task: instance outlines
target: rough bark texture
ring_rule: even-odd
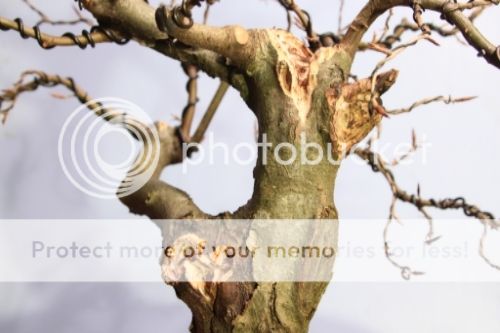
[[[325,153],[331,147],[331,129],[335,109],[331,104],[331,89],[342,92],[343,86],[349,96],[354,95],[357,87],[347,87],[345,83],[351,60],[341,48],[320,49],[313,54],[299,39],[281,30],[259,30],[250,32],[254,44],[260,46],[254,59],[246,68],[244,79],[249,92],[245,99],[251,110],[256,114],[259,124],[259,137],[267,135],[267,141],[274,145],[285,142],[295,146],[300,157],[302,140],[319,144]],[[195,332],[306,332],[310,321],[326,287],[326,282],[278,282],[274,283],[212,283],[201,288],[210,291],[202,295],[200,288],[187,283],[174,283],[177,296],[189,306],[193,314],[191,330]],[[302,164],[299,157],[289,165],[280,164],[269,150],[265,159],[261,151],[254,172],[255,183],[253,195],[249,202],[232,214],[228,213],[218,216],[224,218],[253,219],[327,219],[334,220],[338,217],[333,201],[334,184],[339,165],[329,161],[326,154],[317,165]],[[149,182],[142,190],[123,200],[134,212],[142,213],[154,218],[207,217],[190,200],[186,194],[156,179]],[[354,124],[341,122],[336,126],[340,131],[342,126],[354,126],[345,131],[357,131],[356,121],[361,121],[362,129],[353,140],[358,142],[380,119],[380,115],[372,114],[368,107],[369,98],[363,100],[365,106],[353,112]],[[173,129],[163,125],[156,125],[162,134],[162,145],[166,155],[178,156],[179,152],[172,143],[176,138]],[[176,161],[179,157],[163,157],[159,169]],[[280,159],[286,161],[292,157],[287,149],[280,149]],[[309,160],[316,160],[315,150],[308,150]],[[336,241],[337,233],[328,236]]]
[[[171,57],[196,64],[201,69],[228,82],[240,92],[243,99],[258,119],[259,135],[275,146],[280,143],[289,143],[296,147],[299,157],[301,153],[301,140],[319,145],[325,154],[316,165],[303,164],[298,157],[288,166],[278,162],[271,150],[264,154],[260,151],[254,174],[254,192],[249,202],[235,212],[211,216],[202,212],[184,192],[160,181],[160,173],[167,165],[182,161],[179,139],[174,129],[165,124],[157,124],[162,152],[161,161],[153,177],[141,190],[122,200],[132,212],[158,219],[187,218],[262,219],[324,219],[334,223],[338,217],[332,198],[339,164],[328,159],[326,152],[332,151],[332,138],[337,145],[344,139],[351,145],[361,140],[380,120],[380,116],[369,107],[372,96],[369,81],[347,85],[352,57],[342,46],[324,47],[313,52],[300,40],[288,32],[272,29],[245,30],[236,26],[218,28],[195,25],[188,29],[181,29],[173,23],[171,13],[163,7],[158,15],[163,18],[156,25],[154,10],[142,1],[110,1],[96,2],[88,0],[83,3],[98,18],[123,30],[128,30],[140,42]],[[191,332],[306,332],[312,317],[327,286],[327,282],[208,283],[204,285],[177,282],[172,284],[179,298],[187,304],[193,315]],[[287,162],[292,156],[290,150],[280,149],[280,159]],[[316,159],[315,150],[307,150],[309,160]],[[329,236],[336,242],[338,236],[336,231]],[[333,154],[338,157],[338,149],[333,148]],[[182,48],[176,47],[177,42],[185,44]],[[221,66],[220,55],[225,65]]]
[[[325,92],[332,84],[344,81],[344,74],[349,65],[342,56],[341,52],[333,49],[313,54],[296,38],[282,31],[263,31],[258,36],[260,42],[265,46],[258,57],[259,61],[253,64],[248,78],[249,94],[248,105],[255,113],[259,122],[259,136],[267,134],[267,140],[272,143],[288,142],[296,146],[300,155],[300,136],[304,134],[308,142],[316,142],[326,151],[329,140],[329,116]],[[333,192],[338,166],[328,162],[325,156],[318,165],[301,165],[299,158],[292,165],[281,165],[269,151],[267,163],[264,165],[261,154],[254,171],[255,182],[253,195],[248,203],[233,215],[239,218],[313,218],[336,219],[337,215],[333,202]],[[310,321],[328,283],[282,283],[260,283],[256,285],[250,300],[246,302],[242,312],[234,318],[227,331],[240,332],[306,332]],[[281,159],[288,160],[291,156],[283,149]],[[316,156],[308,156],[312,161]],[[335,240],[337,235],[329,235]]]

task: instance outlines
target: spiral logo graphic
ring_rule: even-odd
[[[61,166],[67,178],[81,191],[91,196],[104,199],[114,199],[127,196],[137,191],[149,180],[156,168],[159,160],[160,152],[159,136],[154,126],[144,125],[153,123],[146,113],[136,105],[128,101],[114,98],[104,98],[92,100],[73,111],[64,124],[61,131],[58,142],[58,155]]]

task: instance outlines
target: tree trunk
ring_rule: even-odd
[[[167,166],[182,161],[180,153],[181,139],[174,130],[163,123],[155,124],[160,136],[160,159],[153,177],[138,191],[127,197],[121,199],[134,213],[146,215],[154,219],[326,219],[335,226],[329,236],[336,248],[337,236],[337,214],[333,201],[334,184],[339,165],[331,162],[330,157],[341,160],[342,154],[367,135],[380,119],[381,102],[379,96],[394,83],[395,72],[348,84],[348,80],[354,53],[349,45],[338,44],[330,47],[309,48],[300,40],[286,31],[274,29],[244,29],[238,26],[214,27],[196,24],[182,28],[176,22],[175,12],[163,6],[154,11],[145,1],[84,1],[84,5],[101,21],[113,23],[131,33],[132,37],[168,56],[195,65],[200,69],[227,82],[240,92],[242,98],[258,118],[260,140],[274,144],[273,151],[261,148],[254,172],[254,193],[248,203],[233,213],[224,213],[214,217],[201,211],[186,193],[160,180],[161,171]],[[257,282],[207,283],[203,286],[180,282],[172,283],[178,295],[189,307],[193,314],[191,330],[195,332],[306,332],[328,282]],[[290,143],[298,154],[294,157],[290,148],[279,149],[278,157],[274,155],[278,144]],[[322,157],[315,149],[307,150],[303,142],[318,144],[322,151]],[[302,153],[311,160],[318,158],[318,163],[312,164],[302,162]],[[282,163],[292,158],[292,163]],[[158,147],[144,147],[153,150]]]
[[[294,39],[287,40],[288,34],[280,32],[275,39],[270,45],[274,51],[266,50],[248,78],[249,94],[246,99],[249,106],[257,115],[259,127],[259,143],[265,137],[275,148],[278,143],[289,143],[296,147],[297,157],[289,166],[278,162],[270,147],[265,158],[263,150],[259,150],[259,157],[254,172],[255,183],[253,195],[249,202],[229,217],[243,219],[337,219],[337,214],[333,201],[333,193],[336,175],[339,167],[324,155],[316,166],[301,163],[303,141],[317,143],[325,154],[330,146],[329,124],[331,117],[325,92],[331,87],[344,81],[343,67],[347,64],[337,64],[343,60],[333,52],[317,61],[302,44]],[[207,302],[187,283],[174,284],[178,295],[193,311],[191,331],[196,332],[307,332],[310,321],[327,286],[328,282],[302,282],[246,283],[220,283],[216,285],[215,297]],[[284,148],[279,150],[280,160],[287,161],[292,158],[290,151]],[[316,150],[310,149],[304,153],[311,162],[319,157]],[[336,245],[337,233],[329,235]],[[284,50],[291,44],[292,52]],[[310,76],[312,70],[318,71]]]
[[[361,80],[351,84],[346,83],[352,58],[340,47],[321,48],[313,53],[299,40],[284,30],[251,30],[247,42],[254,45],[255,57],[245,61],[245,71],[229,75],[228,80],[238,87],[242,97],[258,119],[259,131],[259,142],[269,142],[271,147],[261,147],[254,173],[254,192],[248,203],[233,213],[224,213],[214,217],[204,213],[194,204],[187,194],[158,180],[164,166],[183,160],[179,153],[180,140],[168,126],[157,124],[161,140],[162,154],[155,177],[136,193],[121,200],[135,213],[144,214],[156,219],[212,218],[223,219],[322,219],[335,225],[329,237],[336,250],[338,233],[337,214],[333,201],[334,185],[342,153],[367,135],[382,117],[369,106],[373,102],[382,103],[377,99],[395,80],[395,71],[380,76],[372,90],[372,79]],[[294,280],[269,282],[210,282],[201,286],[183,282],[171,282],[179,298],[187,304],[193,314],[191,332],[307,332],[309,323],[329,282],[302,282]],[[320,268],[331,273],[333,262],[329,266]],[[278,145],[284,143],[290,146],[277,149]],[[317,145],[312,150],[305,143]]]

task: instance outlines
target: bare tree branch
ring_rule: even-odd
[[[392,15],[394,9],[391,9],[384,28],[384,33],[375,41],[369,44],[375,44],[388,49],[392,49],[395,43],[400,41],[403,34],[408,31],[412,31],[415,32],[420,30],[417,24],[409,22],[406,18],[403,18],[399,24],[394,27],[391,34],[388,34],[389,26],[388,21]],[[434,23],[426,22],[425,24],[431,31],[436,33],[443,37],[456,36],[460,31],[454,26],[447,24],[444,26],[437,25]],[[474,22],[484,11],[485,7],[479,7],[472,12],[468,17],[471,22]],[[360,46],[360,51],[369,48],[369,45],[363,42]]]
[[[203,16],[203,23],[205,26],[208,22],[209,15],[211,7],[211,6],[215,4],[215,2],[220,1],[218,0],[210,0],[206,1],[206,7]]]
[[[158,132],[159,142],[153,139],[149,140],[143,140],[145,146],[118,190],[119,194],[122,186],[126,188],[132,186],[136,181],[141,181],[140,176],[134,175],[134,169],[138,164],[145,168],[152,166],[154,170],[153,174],[146,184],[142,185],[139,190],[128,195],[120,197],[120,201],[126,205],[132,213],[140,215],[145,215],[152,219],[174,219],[197,218],[207,218],[210,216],[200,210],[187,193],[167,183],[160,180],[161,173],[167,166],[182,162],[183,158],[182,141],[176,128],[170,126],[163,122],[159,122],[150,130]],[[159,160],[147,159],[150,151],[159,151]]]
[[[195,132],[190,141],[194,143],[200,143],[203,139],[205,133],[213,117],[228,89],[229,85],[225,82],[221,82],[213,98],[197,128]]]
[[[457,28],[462,34],[470,45],[474,47],[478,52],[480,56],[484,57],[490,64],[500,68],[500,48],[494,45],[484,37],[478,29],[473,24],[470,18],[463,13],[463,9],[470,9],[493,4],[497,6],[500,2],[499,0],[480,1],[471,1],[467,3],[457,3],[451,0],[411,0],[409,3],[408,0],[370,0],[357,16],[351,24],[341,43],[346,50],[354,56],[361,42],[363,36],[377,18],[389,9],[400,6],[406,6],[410,5],[414,10],[414,17],[418,26],[427,34],[431,29],[423,23],[422,14],[423,10],[427,9],[441,13],[444,19]]]
[[[198,71],[197,67],[193,65],[187,64],[182,64],[183,69],[186,74],[189,78],[186,87],[188,94],[188,100],[187,104],[182,113],[180,129],[180,133],[184,141],[190,141],[190,134],[192,123],[194,116],[196,105],[198,101],[197,87]]]
[[[0,96],[0,102],[9,102],[10,104],[7,108],[0,110],[0,115],[4,123],[9,111],[13,108],[17,99],[22,93],[36,90],[40,87],[50,87],[63,86],[74,93],[75,97],[97,116],[114,124],[126,124],[135,128],[140,128],[140,135],[150,135],[154,131],[158,132],[159,141],[133,136],[145,145],[131,168],[131,174],[140,162],[143,167],[149,163],[158,162],[154,167],[153,174],[146,184],[136,192],[120,199],[133,213],[146,215],[152,218],[171,219],[176,219],[188,217],[208,217],[193,202],[186,193],[160,180],[162,170],[168,165],[182,162],[182,141],[178,133],[178,129],[171,127],[164,123],[157,123],[154,128],[150,128],[141,122],[120,111],[106,109],[101,103],[94,100],[82,88],[75,84],[72,78],[64,78],[58,75],[51,75],[41,71],[27,71],[22,74],[20,79],[10,88],[4,90]],[[129,186],[135,182],[141,181],[140,176],[128,174],[121,186]],[[143,159],[149,155],[144,152],[158,149],[160,155],[158,161]]]
[[[207,50],[192,48],[188,48],[171,39],[167,39],[156,42],[152,47],[155,50],[169,57],[180,61],[184,63],[188,63],[196,65],[200,69],[212,77],[217,77],[230,84],[239,91],[244,101],[248,96],[248,89],[246,81],[242,73],[234,69],[231,65],[226,63],[224,58],[214,52]]]
[[[458,210],[462,210],[466,216],[475,218],[483,224],[485,230],[481,239],[479,249],[481,257],[492,267],[500,270],[500,266],[493,263],[484,253],[484,243],[486,236],[487,230],[498,230],[500,227],[500,221],[495,219],[494,215],[488,212],[482,210],[476,206],[469,203],[462,197],[448,198],[440,200],[423,198],[420,193],[420,187],[418,187],[416,194],[411,194],[402,189],[397,183],[396,179],[387,162],[381,156],[370,149],[371,143],[368,147],[355,149],[353,153],[368,163],[374,172],[378,172],[382,174],[386,180],[391,190],[393,197],[389,216],[384,233],[384,244],[386,256],[394,266],[400,268],[403,278],[408,279],[413,275],[418,275],[423,273],[421,272],[412,271],[410,267],[401,265],[392,259],[387,238],[387,230],[392,222],[399,219],[395,211],[396,204],[398,201],[410,204],[416,207],[423,215],[429,223],[429,230],[426,241],[428,244],[437,240],[433,233],[433,221],[431,216],[426,212],[425,208],[434,208],[444,210],[453,209]]]
[[[155,9],[142,0],[92,1],[82,0],[82,4],[101,22],[105,22],[125,35],[130,36],[139,42],[167,56],[185,63],[189,63],[195,65],[201,70],[213,77],[217,77],[229,83],[239,91],[245,100],[248,94],[245,78],[241,71],[236,68],[238,61],[232,61],[231,56],[249,51],[248,55],[238,59],[244,61],[253,61],[251,56],[256,50],[249,47],[243,47],[237,40],[243,43],[245,38],[249,34],[243,28],[235,27],[216,28],[195,24],[189,29],[178,27],[174,21],[172,11],[163,6],[157,11],[161,25],[166,29],[170,29],[168,34],[160,30],[157,24]],[[232,43],[237,43],[229,48]]]
[[[377,92],[377,85],[378,73],[381,68],[390,61],[397,57],[397,56],[410,47],[415,45],[421,40],[427,40],[435,44],[438,44],[430,38],[427,34],[422,34],[411,41],[407,43],[400,45],[396,48],[387,52],[386,57],[377,64],[372,72],[371,79],[371,100],[370,102],[373,109],[374,109],[379,113],[384,116],[388,116],[388,115],[385,109],[379,102],[379,98],[380,96]]]
[[[338,25],[337,34],[340,35],[342,34],[343,24],[343,16],[344,12],[345,0],[340,0],[339,3],[338,23]]]
[[[102,104],[92,99],[84,89],[77,85],[71,77],[62,77],[58,75],[54,75],[48,74],[42,71],[30,70],[22,73],[19,80],[11,87],[3,90],[0,96],[0,115],[2,123],[5,123],[11,110],[13,109],[18,98],[23,93],[37,90],[40,87],[50,87],[63,86],[72,92],[76,98],[90,110],[100,117],[106,115],[103,119],[107,121],[117,122],[117,120],[122,123],[127,122],[132,122],[139,123],[135,119],[133,120],[125,113],[104,108]],[[5,108],[1,108],[3,103],[9,103]]]
[[[217,53],[228,58],[235,64],[243,66],[251,62],[255,53],[255,49],[250,46],[250,42],[251,34],[245,29],[239,26],[229,26],[221,28],[195,24],[191,22],[181,25],[176,18],[178,6],[172,10],[164,6],[160,6],[155,12],[156,22],[160,30],[166,33],[171,38],[175,38],[187,45],[197,48],[209,50]]]
[[[437,102],[442,102],[446,104],[451,104],[467,102],[477,98],[477,96],[468,96],[464,97],[454,98],[450,96],[437,96],[430,98],[425,98],[415,102],[407,108],[398,109],[390,110],[386,110],[389,115],[396,115],[404,113],[408,113],[421,106]]]
[[[22,0],[28,7],[40,17],[40,20],[34,26],[39,26],[43,24],[58,25],[75,25],[81,23],[91,26],[93,25],[93,21],[89,19],[84,17],[75,7],[74,11],[77,17],[75,19],[67,20],[54,20],[52,19],[36,6],[29,0]]]
[[[22,19],[18,18],[14,19],[13,21],[0,17],[0,30],[4,31],[13,30],[18,31],[22,38],[35,38],[40,46],[45,49],[50,49],[59,46],[77,46],[84,49],[89,45],[93,48],[97,43],[108,42],[114,42],[118,44],[125,44],[128,40],[128,39],[112,30],[98,26],[92,27],[90,31],[83,30],[81,35],[76,35],[70,32],[66,33],[61,36],[53,36],[41,32],[38,26],[31,28],[25,27]]]
[[[384,253],[387,259],[392,265],[400,270],[402,278],[406,280],[410,280],[412,276],[419,275],[423,275],[425,272],[411,270],[411,267],[407,266],[401,264],[393,258],[393,252],[392,254],[388,235],[391,224],[395,221],[402,223],[396,213],[396,206],[398,199],[394,196],[393,196],[390,207],[390,214],[383,231],[384,249]]]
[[[320,38],[314,31],[312,27],[312,23],[311,18],[308,12],[302,9],[296,4],[295,0],[277,0],[281,5],[288,13],[293,12],[296,16],[298,20],[298,24],[300,28],[306,32],[309,43],[309,46],[313,51],[318,49],[321,45]],[[288,29],[289,31],[291,27],[291,23],[290,16],[288,16],[288,21],[289,25]]]

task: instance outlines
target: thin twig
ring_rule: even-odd
[[[378,101],[379,97],[380,97],[376,90],[377,79],[378,77],[378,73],[382,67],[395,58],[408,48],[417,44],[421,40],[427,40],[431,42],[436,45],[439,45],[427,34],[422,34],[417,37],[411,41],[407,43],[400,45],[392,50],[388,51],[386,57],[378,63],[373,70],[371,76],[372,80],[371,85],[371,99],[370,103],[372,108],[384,116],[388,116],[388,114]]]
[[[313,50],[318,49],[321,45],[320,39],[319,35],[314,32],[310,16],[308,12],[302,9],[296,4],[295,0],[277,0],[287,12],[291,12],[295,13],[297,21],[296,22],[299,27],[306,32],[308,39],[309,43],[309,47]],[[292,28],[291,27],[291,23],[289,19],[288,29]]]
[[[91,19],[85,18],[74,6],[74,11],[77,17],[77,18],[70,20],[53,20],[41,10],[32,3],[31,0],[22,0],[28,7],[40,17],[40,20],[34,25],[38,27],[43,24],[58,25],[74,25],[82,23],[91,26],[95,23]]]
[[[468,96],[464,97],[454,98],[450,96],[437,96],[435,97],[422,99],[413,103],[410,107],[406,108],[391,110],[387,110],[388,115],[396,115],[406,113],[408,113],[421,106],[437,102],[442,102],[446,104],[450,104],[468,102],[478,97],[476,96]]]
[[[387,257],[393,265],[399,268],[404,278],[407,279],[414,275],[423,273],[413,271],[407,266],[400,265],[391,258],[387,237],[388,229],[392,221],[398,218],[395,212],[395,208],[398,201],[407,203],[416,207],[421,214],[425,217],[429,224],[429,230],[425,242],[428,244],[435,241],[440,237],[434,237],[433,230],[433,222],[432,218],[424,208],[435,208],[443,210],[453,209],[458,210],[462,210],[466,216],[475,218],[483,224],[486,234],[488,230],[498,230],[500,227],[500,221],[495,219],[494,215],[488,212],[483,211],[476,206],[468,203],[463,197],[449,198],[440,200],[423,198],[420,193],[420,186],[418,186],[416,194],[410,194],[404,190],[399,186],[393,173],[389,168],[389,164],[378,154],[372,151],[369,147],[355,149],[354,154],[366,161],[373,171],[381,173],[387,181],[393,195],[393,200],[390,208],[390,212],[384,233],[384,241]],[[499,266],[488,259],[484,251],[485,233],[481,239],[479,248],[480,256],[492,267],[500,270]]]
[[[428,9],[440,13],[442,18],[458,29],[470,45],[475,48],[479,55],[495,67],[500,68],[500,46],[495,45],[487,39],[473,23],[471,19],[464,13],[464,9],[474,9],[489,5],[498,5],[500,0],[473,0],[466,3],[458,3],[452,0],[369,0],[352,22],[342,39],[340,44],[348,53],[354,56],[359,49],[364,35],[379,16],[391,9],[400,6],[406,6],[411,5],[414,10],[414,18],[417,23],[417,27],[422,30],[425,34],[429,34],[432,29],[423,22],[422,15],[422,11]]]
[[[337,34],[340,35],[342,34],[343,18],[345,2],[345,0],[340,0],[339,3],[338,23],[338,25]]]

